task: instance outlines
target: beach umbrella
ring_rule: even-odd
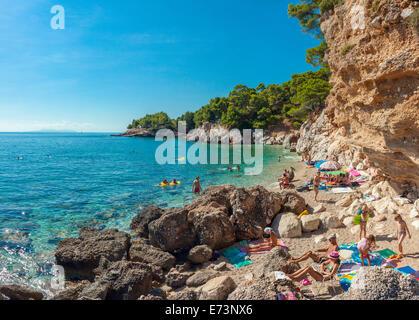
[[[320,165],[320,168],[323,170],[333,170],[335,171],[341,169],[341,165],[338,162],[334,161],[327,161]]]

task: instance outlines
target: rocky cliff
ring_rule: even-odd
[[[331,81],[333,87],[326,103],[326,107],[319,115],[315,115],[301,127],[297,149],[298,153],[309,149],[314,160],[324,159],[326,155],[336,158],[346,166],[356,167],[365,158],[371,167],[377,168],[379,174],[400,185],[416,190],[419,176],[419,38],[417,28],[412,25],[411,18],[419,8],[419,2],[404,0],[346,0],[321,18],[320,24],[329,48],[326,54],[326,59],[330,66],[332,74]]]

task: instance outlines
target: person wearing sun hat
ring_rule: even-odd
[[[336,234],[332,233],[327,238],[329,241],[329,245],[327,248],[319,249],[314,252],[310,250],[311,251],[308,251],[298,258],[291,258],[288,262],[294,263],[298,263],[302,261],[304,261],[310,258],[315,262],[317,263],[321,263],[327,260],[328,259],[328,255],[333,251],[338,251],[339,249],[338,245],[336,241]],[[324,254],[319,254],[322,253]]]
[[[310,266],[304,267],[300,269],[292,274],[285,274],[293,281],[297,281],[302,279],[309,275],[317,281],[323,281],[328,280],[335,276],[339,269],[341,262],[339,258],[339,251],[331,251],[327,256],[328,259],[321,264],[320,270],[316,270],[314,267]]]

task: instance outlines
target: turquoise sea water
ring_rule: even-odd
[[[204,189],[211,185],[229,183],[239,186],[270,185],[281,173],[281,169],[290,166],[290,162],[295,161],[299,157],[277,146],[264,146],[264,169],[262,175],[252,176],[225,171],[226,165],[158,165],[155,160],[155,150],[162,143],[150,138],[136,138],[112,137],[108,134],[90,134],[68,133],[64,134],[30,133],[0,133],[0,283],[19,283],[31,285],[48,293],[46,282],[51,277],[50,270],[54,262],[54,250],[60,239],[76,236],[82,226],[91,226],[99,228],[114,227],[128,232],[131,219],[143,208],[152,204],[163,207],[172,206],[181,206],[194,200],[195,196],[191,192],[191,185],[195,177],[199,174]],[[166,187],[156,186],[165,178],[170,181],[174,178],[181,181],[181,185]],[[281,162],[276,161],[281,154]]]

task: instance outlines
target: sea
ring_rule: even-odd
[[[49,297],[52,293],[49,285],[54,264],[54,250],[61,239],[77,236],[81,227],[88,226],[99,229],[114,228],[129,232],[130,220],[144,208],[151,205],[162,207],[181,207],[197,198],[191,191],[193,181],[198,175],[204,190],[212,185],[227,184],[246,187],[257,185],[270,186],[282,173],[284,168],[289,168],[299,157],[279,146],[263,146],[263,172],[258,175],[245,175],[242,169],[252,166],[242,162],[240,171],[234,170],[230,172],[227,164],[191,164],[186,160],[171,164],[160,164],[156,161],[155,152],[163,142],[148,138],[115,137],[108,133],[0,133],[0,285],[13,283],[27,285],[42,291]],[[164,179],[181,181],[177,186],[158,186]],[[195,144],[187,142],[187,149]]]

